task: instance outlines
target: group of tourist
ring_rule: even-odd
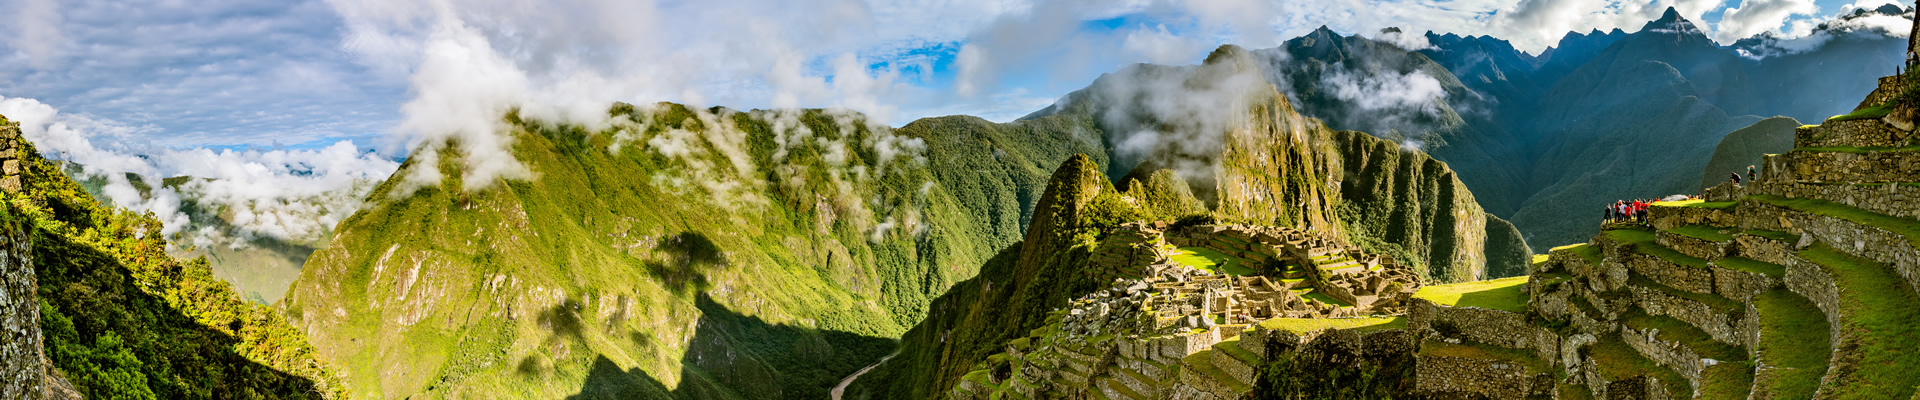
[[[1623,222],[1634,222],[1643,224],[1646,223],[1648,212],[1647,208],[1653,201],[1641,199],[1633,200],[1620,200],[1608,206],[1606,212],[1606,218],[1602,223]]]

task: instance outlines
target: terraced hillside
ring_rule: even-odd
[[[1656,203],[1647,221],[1611,221],[1587,243],[1557,248],[1536,258],[1526,277],[1428,286],[1373,298],[1370,308],[1346,312],[1354,303],[1319,302],[1302,292],[1328,290],[1333,279],[1300,273],[1312,265],[1337,264],[1337,271],[1366,270],[1324,249],[1302,250],[1297,261],[1236,247],[1260,240],[1177,239],[1165,259],[1184,264],[1185,246],[1206,246],[1229,263],[1266,265],[1250,274],[1223,269],[1190,275],[1137,257],[1102,258],[1096,250],[1086,268],[1122,271],[1091,275],[1105,283],[1039,316],[1036,324],[984,337],[966,330],[973,324],[945,324],[941,337],[967,338],[967,343],[944,346],[943,362],[973,361],[944,395],[953,398],[1195,399],[1302,398],[1911,399],[1920,396],[1920,272],[1920,134],[1911,129],[1920,99],[1920,75],[1887,78],[1854,113],[1796,129],[1793,151],[1765,156],[1760,178],[1743,186],[1725,184],[1709,189],[1705,199]],[[1126,239],[1125,245],[1157,250],[1158,231],[1146,229],[1148,239]],[[907,355],[917,347],[910,332]]]

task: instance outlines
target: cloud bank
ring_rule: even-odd
[[[222,245],[239,248],[260,237],[296,243],[312,243],[325,239],[335,224],[355,212],[368,192],[397,168],[399,164],[359,150],[347,141],[312,150],[212,150],[204,148],[181,150],[132,144],[136,129],[63,113],[34,99],[0,97],[0,114],[20,124],[23,133],[46,157],[82,165],[81,175],[106,181],[100,192],[111,203],[138,212],[151,212],[164,223],[163,235],[184,235],[185,242],[204,247]],[[180,176],[193,177],[177,186],[160,186],[161,179]],[[143,193],[127,176],[132,173],[151,188]],[[189,204],[199,210],[191,214],[184,211]]]

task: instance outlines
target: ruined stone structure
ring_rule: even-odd
[[[26,139],[22,136],[18,124],[11,124],[0,118],[0,137],[0,189],[10,193],[20,193],[25,187],[26,183],[23,168],[21,149],[25,148]]]
[[[1226,399],[1248,394],[1271,345],[1289,349],[1313,347],[1317,333],[1303,336],[1261,324],[1277,318],[1352,318],[1403,313],[1410,296],[1422,285],[1417,276],[1390,258],[1372,255],[1313,234],[1293,229],[1234,225],[1205,225],[1170,229],[1164,224],[1130,223],[1109,234],[1092,256],[1091,274],[1117,277],[1113,286],[1073,302],[1070,307],[1055,313],[1056,321],[1033,338],[1010,343],[1002,357],[1018,360],[1019,368],[977,371],[957,386],[952,395],[959,398],[985,398],[998,391],[1033,398],[1052,397]],[[1202,247],[1217,251],[1259,273],[1247,276],[1218,274],[1175,263],[1170,259],[1176,247]],[[1376,338],[1388,348],[1412,349],[1411,339],[1401,335]],[[1308,299],[1301,294],[1320,291],[1348,306]],[[1349,334],[1340,338],[1355,342],[1377,340]],[[1340,347],[1330,342],[1317,345]]]

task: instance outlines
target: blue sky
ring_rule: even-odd
[[[1222,42],[1265,48],[1325,24],[1345,34],[1375,32],[1381,28],[1497,35],[1535,52],[1568,30],[1635,29],[1671,4],[1726,42],[1737,32],[1786,31],[1832,15],[1855,3],[1847,0],[1666,0],[1655,2],[1599,0],[1352,0],[1267,2],[1246,0],[1140,1],[948,1],[868,2],[851,0],[660,2],[577,0],[560,1],[218,0],[193,1],[5,0],[7,39],[0,43],[0,97],[41,103],[91,129],[95,139],[133,147],[318,148],[344,140],[393,155],[437,129],[459,129],[461,119],[513,102],[557,103],[552,112],[562,116],[605,101],[671,101],[739,108],[844,107],[864,111],[896,126],[920,117],[965,113],[1002,121],[1025,114],[1113,69],[1134,62],[1191,63]],[[458,67],[467,60],[431,67],[434,49],[477,50],[501,65],[489,70]],[[447,102],[495,95],[502,97],[476,106]]]

